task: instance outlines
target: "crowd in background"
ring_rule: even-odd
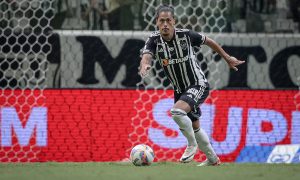
[[[284,33],[299,33],[300,13],[300,0],[247,0],[243,1],[235,0],[227,0],[228,6],[227,26],[226,31],[229,32],[264,32],[277,33],[275,32]]]
[[[53,21],[52,20],[54,29],[76,29],[99,30],[131,30],[135,29],[133,25],[134,15],[133,16],[134,11],[133,6],[140,5],[142,4],[142,1],[130,0],[55,0],[54,6],[56,11]]]
[[[13,24],[17,24],[24,27],[28,25],[33,26],[38,23],[42,23],[43,18],[38,16],[37,11],[42,11],[39,5],[33,5],[43,2],[43,7],[52,6],[50,12],[39,12],[45,16],[52,16],[50,24],[53,29],[80,30],[147,30],[147,25],[145,18],[149,13],[145,14],[149,8],[147,3],[151,0],[144,1],[138,0],[38,0],[4,0],[0,5],[0,27],[4,27]],[[292,33],[299,33],[300,13],[300,0],[294,0],[222,0],[226,5],[226,11],[221,15],[225,18],[226,24],[221,32],[242,32]],[[187,16],[192,16],[190,20],[193,20],[193,16],[200,16],[202,12],[206,17],[206,12],[204,4],[210,4],[206,2],[221,2],[217,0],[166,0],[166,2],[172,2],[175,6],[175,13],[180,16],[183,12]],[[153,1],[152,15],[154,15],[156,5],[164,1]],[[191,23],[196,24],[200,22],[191,22],[188,20],[183,21],[185,27]],[[183,8],[189,7],[189,11],[179,11]],[[19,5],[21,10],[14,11]],[[32,18],[34,15],[41,19]],[[193,9],[198,4],[197,10]],[[180,3],[184,4],[180,9]],[[23,7],[25,12],[21,12]],[[30,19],[26,20],[24,16]],[[216,7],[211,9],[219,9]]]

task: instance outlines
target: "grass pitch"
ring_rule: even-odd
[[[270,180],[280,180],[284,179],[293,180],[300,180],[300,164],[236,164],[232,163],[226,164],[216,167],[196,167],[197,163],[182,164],[169,162],[159,163],[155,163],[147,167],[136,167],[129,163],[102,163],[90,162],[88,163],[9,163],[0,163],[0,179],[3,180],[9,179],[24,180],[56,180],[60,179],[69,180],[136,180],[175,180],[179,179],[186,180],[210,180],[214,179],[223,180],[251,180],[255,179]]]

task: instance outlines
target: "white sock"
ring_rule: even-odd
[[[178,125],[183,135],[187,138],[188,144],[188,146],[197,146],[197,141],[196,143],[195,135],[193,130],[192,123],[190,119],[187,115],[186,112],[180,109],[176,108],[172,108],[171,111],[172,117],[174,120]]]
[[[201,128],[194,130],[196,141],[197,139],[198,146],[200,150],[204,153],[209,161],[215,162],[217,158],[217,156],[210,143],[207,133]]]

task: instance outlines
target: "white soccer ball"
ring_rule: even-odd
[[[130,157],[131,162],[136,166],[146,166],[150,165],[153,161],[155,156],[153,151],[152,148],[147,145],[143,144],[138,144],[140,145],[137,145],[131,150]]]

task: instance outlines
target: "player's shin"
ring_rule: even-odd
[[[188,146],[197,146],[197,141],[196,143],[195,135],[193,131],[192,123],[189,117],[188,117],[186,112],[180,109],[176,108],[172,108],[171,111],[172,117],[174,120],[178,125],[183,135],[187,138],[188,144]]]
[[[187,138],[188,144],[183,154],[180,159],[180,162],[187,163],[193,160],[195,153],[196,155],[197,149],[197,144],[193,130],[192,123],[190,119],[187,115],[185,111],[182,110],[177,108],[172,108],[171,111],[172,117],[174,120],[178,125],[183,135]]]
[[[197,128],[199,129],[194,130],[196,141],[197,139],[198,146],[201,151],[206,154],[207,159],[211,162],[215,162],[219,159],[218,158],[209,141],[209,139],[207,133],[201,128]]]

